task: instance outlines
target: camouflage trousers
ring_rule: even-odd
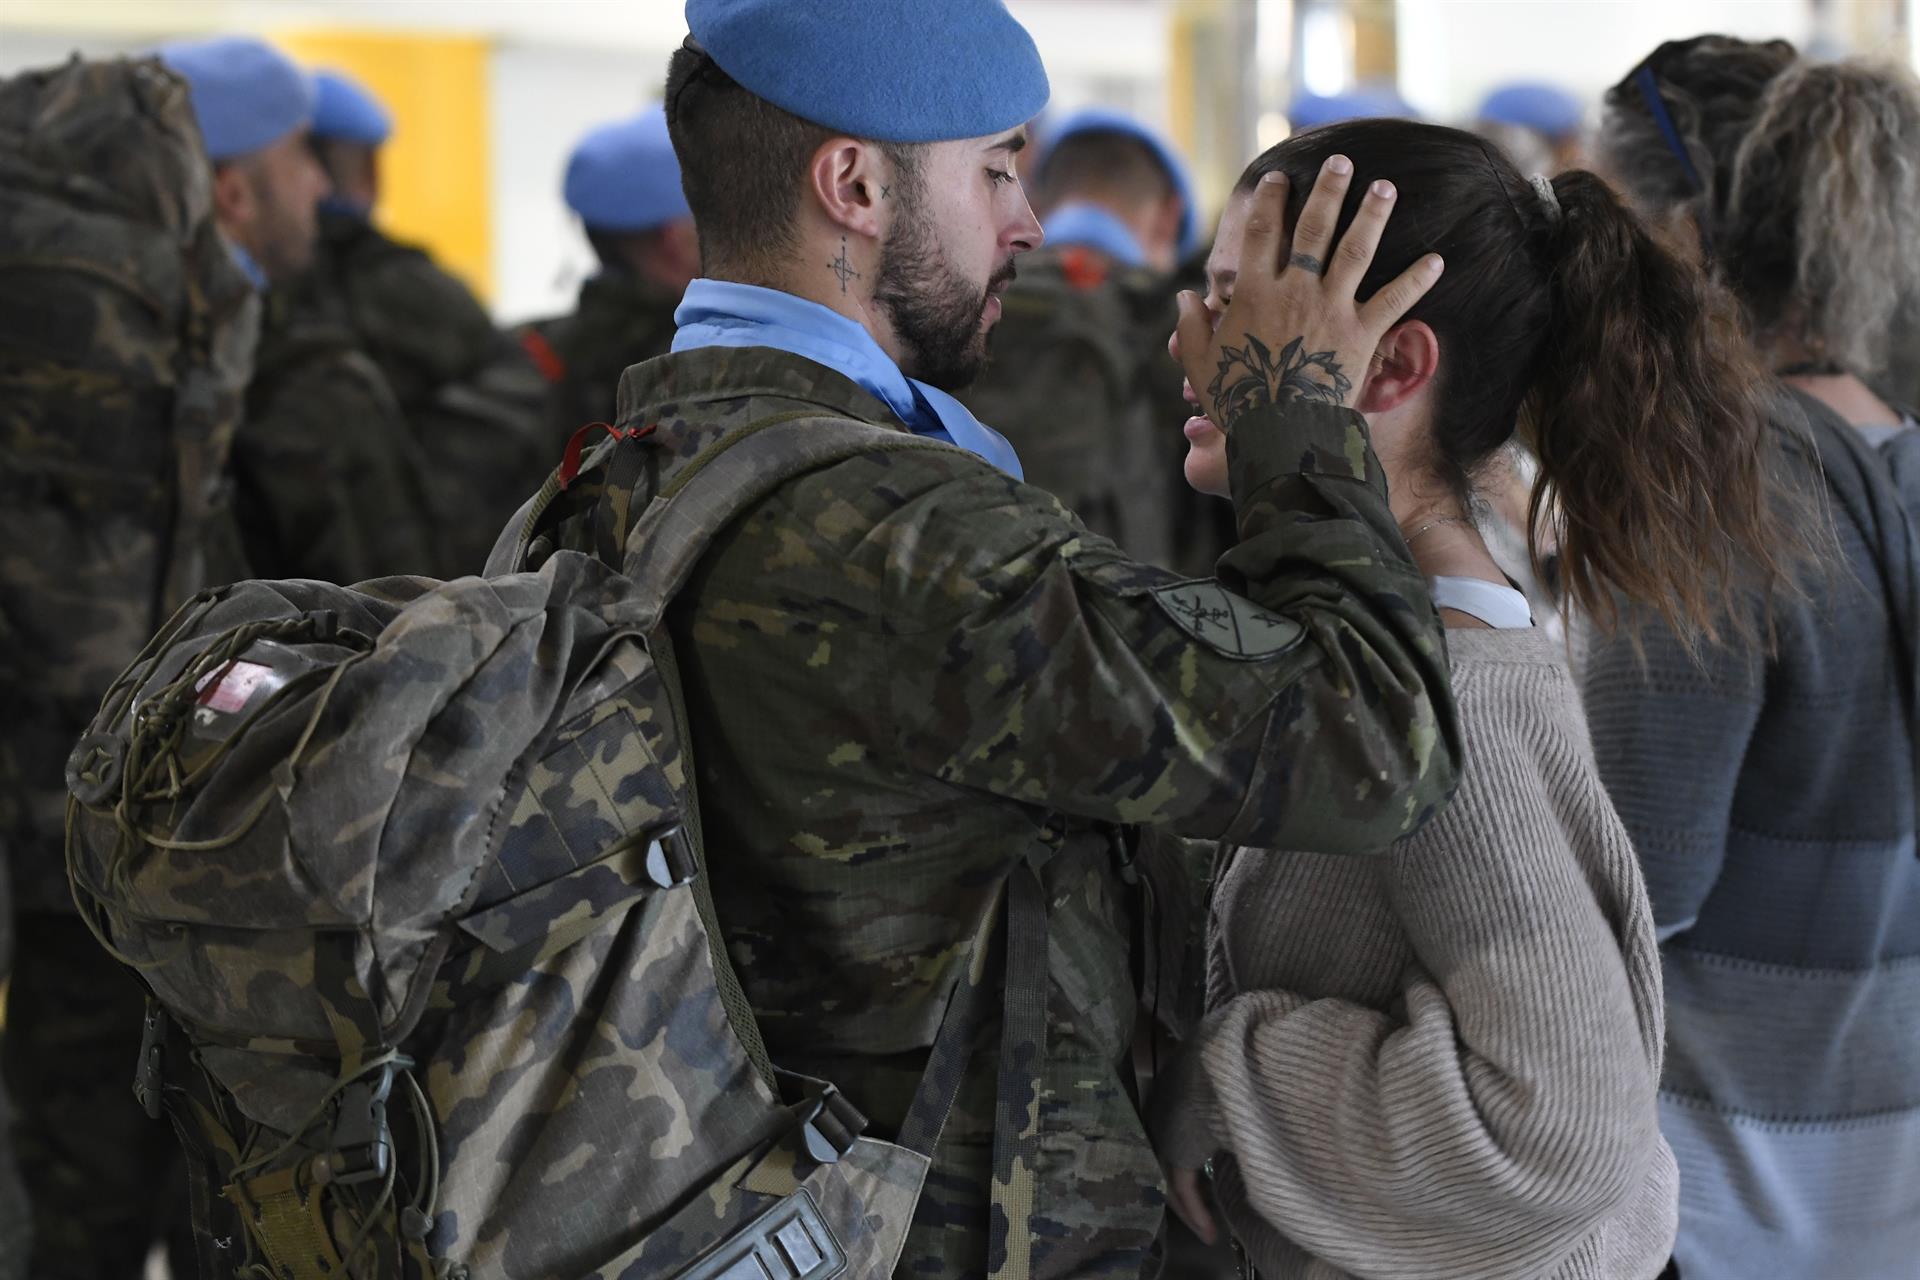
[[[140,1043],[144,998],[136,981],[100,947],[81,921],[71,914],[21,913],[18,918],[3,1055],[6,1089],[15,1110],[14,1144],[31,1202],[33,1233],[30,1273],[34,1280],[137,1280],[154,1243],[177,1236],[173,1253],[176,1280],[194,1276],[181,1158],[176,1138],[167,1123],[149,1119],[133,1098],[131,1086]]]

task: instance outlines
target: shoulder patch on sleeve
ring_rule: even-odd
[[[1151,593],[1164,612],[1186,633],[1226,657],[1249,660],[1267,659],[1292,647],[1304,636],[1304,626],[1225,589],[1217,580],[1203,579],[1176,583],[1154,589]]]

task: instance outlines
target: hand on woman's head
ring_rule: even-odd
[[[1208,297],[1182,293],[1180,325],[1169,348],[1186,370],[1188,398],[1204,411],[1204,421],[1190,418],[1186,429],[1191,445],[1187,466],[1189,482],[1206,492],[1227,491],[1223,434],[1263,407],[1295,401],[1355,405],[1384,334],[1436,283],[1443,267],[1438,255],[1426,254],[1360,304],[1354,295],[1370,266],[1397,194],[1390,181],[1373,182],[1344,234],[1334,235],[1354,168],[1344,155],[1327,159],[1293,227],[1286,226],[1287,178],[1279,172],[1267,174],[1251,191],[1237,194],[1224,218],[1208,268]]]

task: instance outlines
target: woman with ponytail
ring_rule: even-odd
[[[1690,652],[1684,636],[1654,620],[1631,644],[1601,639],[1587,657],[1582,685],[1601,773],[1639,851],[1661,940],[1669,1035],[1661,1123],[1682,1170],[1678,1262],[1688,1280],[1910,1280],[1920,1273],[1920,859],[1915,858],[1920,682],[1920,429],[1874,390],[1897,316],[1920,301],[1920,88],[1902,67],[1800,60],[1790,45],[1710,36],[1664,44],[1608,94],[1597,153],[1633,199],[1733,290],[1755,358],[1779,376],[1772,412],[1805,495],[1824,508],[1837,563],[1815,564],[1771,610],[1767,650],[1723,643]]]
[[[1253,849],[1234,850],[1217,884],[1209,932],[1209,1013],[1157,1088],[1152,1106],[1176,1210],[1206,1238],[1215,1231],[1195,1170],[1211,1166],[1219,1208],[1263,1280],[1347,1277],[1543,1277],[1650,1280],[1666,1268],[1675,1227],[1675,1167],[1657,1126],[1656,1088],[1664,1044],[1654,924],[1631,845],[1600,783],[1566,658],[1498,569],[1475,525],[1477,478],[1497,472],[1510,442],[1525,441],[1540,459],[1534,527],[1555,536],[1568,598],[1606,623],[1644,605],[1679,635],[1715,637],[1734,594],[1764,587],[1777,570],[1760,382],[1729,338],[1728,307],[1691,267],[1661,248],[1605,184],[1585,171],[1528,180],[1473,134],[1411,122],[1372,119],[1311,130],[1276,146],[1252,164],[1225,212],[1203,302],[1186,295],[1176,349],[1192,349],[1228,311],[1241,268],[1235,247],[1254,183],[1277,171],[1299,192],[1329,155],[1351,158],[1354,195],[1389,182],[1399,197],[1360,296],[1430,251],[1445,258],[1446,272],[1350,375],[1387,478],[1391,507],[1445,621],[1466,760],[1456,801],[1417,834],[1371,860]],[[1215,428],[1215,402],[1237,384],[1232,372],[1190,392],[1206,414],[1187,422],[1189,482],[1226,493],[1233,441]],[[1316,365],[1320,354],[1292,349],[1251,355],[1279,372]]]

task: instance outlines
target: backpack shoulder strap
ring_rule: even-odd
[[[917,450],[956,450],[956,446],[885,427],[810,412],[762,419],[722,438],[682,469],[635,520],[625,541],[625,571],[637,586],[642,599],[657,603],[662,613],[714,538],[735,519],[790,480],[863,454]]]

